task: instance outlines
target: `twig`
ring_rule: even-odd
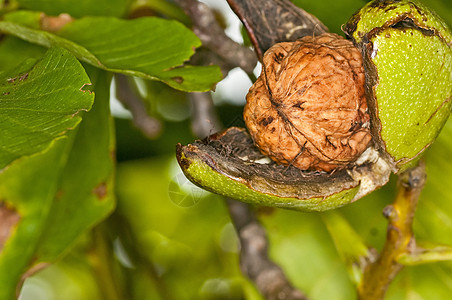
[[[426,247],[420,247],[417,241],[417,247],[412,252],[403,254],[398,257],[398,262],[405,266],[410,266],[423,264],[444,261],[452,261],[452,247],[447,245],[429,245]]]
[[[384,210],[384,214],[389,220],[386,242],[377,260],[366,267],[364,273],[361,283],[358,288],[359,299],[364,300],[383,299],[389,285],[397,274],[403,267],[398,261],[399,257],[407,253],[411,253],[416,249],[416,245],[412,229],[413,219],[420,194],[425,182],[426,177],[424,164],[422,162],[420,165],[407,171],[399,176],[397,196],[393,204],[388,206]]]
[[[161,130],[161,123],[157,119],[153,118],[147,114],[145,106],[141,98],[137,95],[135,90],[131,86],[128,77],[124,75],[120,74],[115,74],[116,90],[116,97],[125,107],[129,109],[133,117],[133,121],[134,125],[142,131],[144,135],[151,139],[156,137],[160,134]]]
[[[268,242],[265,230],[258,222],[248,205],[231,199],[227,199],[230,214],[239,237],[241,248],[241,268],[243,273],[247,274],[250,279],[255,283],[258,289],[266,299],[273,300],[283,299],[292,300],[299,300],[308,299],[301,292],[293,287],[286,277],[283,271],[280,267],[270,260],[268,256]]]
[[[246,73],[251,74],[256,66],[257,60],[253,51],[237,43],[228,37],[215,19],[215,16],[208,6],[196,0],[176,0],[175,2],[179,4],[185,12],[191,19],[193,23],[193,31],[200,39],[205,47],[217,54],[230,65],[242,68]]]
[[[209,92],[203,93],[189,93],[188,96],[192,106],[192,128],[193,132],[196,136],[200,138],[204,138],[209,135],[213,134],[221,129],[221,125],[219,120],[216,114],[213,103],[212,98]]]

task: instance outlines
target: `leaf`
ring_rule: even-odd
[[[79,62],[66,50],[54,48],[48,51],[41,61],[26,71],[13,74],[2,74],[0,81],[0,134],[1,138],[0,149],[0,169],[22,156],[29,155],[44,150],[54,140],[76,126],[81,121],[80,112],[90,110],[94,96],[82,89],[90,82]]]
[[[74,17],[80,17],[89,15],[92,16],[112,16],[119,17],[124,14],[130,1],[128,0],[97,0],[94,6],[92,0],[17,0],[21,8],[25,8],[25,9],[42,11],[49,15],[57,15],[61,13],[67,13]]]
[[[113,122],[109,109],[109,95],[111,76],[103,71],[91,68],[89,73],[92,80],[96,94],[94,106],[90,112],[86,114],[78,129],[70,154],[60,177],[58,190],[47,221],[47,229],[36,255],[43,261],[53,261],[86,230],[90,228],[110,213],[114,207],[114,154],[115,148],[114,139]]]
[[[290,281],[298,288],[307,293],[309,299],[314,300],[329,299],[342,300],[354,299],[354,287],[349,279],[346,268],[334,247],[333,242],[321,219],[322,213],[303,213],[280,209],[276,209],[270,214],[262,214],[259,218],[268,231],[271,258],[283,268]],[[355,203],[360,203],[363,199]]]
[[[2,72],[13,73],[9,70],[14,68],[17,71],[18,66],[22,65],[24,61],[31,58],[36,59],[41,59],[47,49],[38,45],[32,44],[25,41],[12,36],[4,36],[0,42],[0,66],[2,66],[0,70],[0,79],[5,75],[2,75]]]
[[[70,51],[78,58],[99,68],[153,80],[160,80],[174,88],[186,91],[208,91],[222,78],[220,70],[217,66],[196,67],[192,66],[180,66],[194,54],[194,48],[201,46],[200,41],[193,33],[178,22],[149,17],[145,17],[132,20],[124,20],[108,17],[87,17],[67,24],[62,30],[58,32],[59,36],[44,31],[32,29],[15,23],[4,21],[0,23],[0,31],[10,34],[34,43],[48,47],[55,45],[65,48]]]
[[[146,0],[144,1],[137,2],[132,3],[131,8],[128,10],[132,11],[131,15],[135,15],[141,11],[145,12],[149,12],[149,10],[154,13],[168,17],[168,18],[177,20],[185,24],[190,24],[190,19],[184,12],[180,6],[175,3],[164,0]]]
[[[3,21],[7,21],[20,24],[34,29],[40,29],[42,25],[41,22],[41,18],[45,15],[41,12],[35,11],[31,11],[17,10],[19,11],[14,11],[10,13],[5,14],[3,17]]]
[[[18,222],[6,237],[6,241],[0,253],[0,299],[14,299],[14,295],[21,278],[32,262],[33,257],[45,229],[45,224],[57,187],[59,174],[66,159],[65,153],[69,151],[70,141],[66,136],[54,142],[52,146],[48,151],[20,159],[0,174],[0,198],[3,205],[16,212],[19,218]]]
[[[141,18],[127,21],[110,18],[84,18],[67,25],[59,34],[63,37],[81,45],[96,56],[108,69],[125,73],[135,76],[144,77],[154,76],[175,88],[185,89],[193,85],[195,89],[200,89],[203,85],[207,85],[209,90],[213,84],[222,79],[218,67],[188,67],[171,69],[183,64],[194,52],[194,48],[199,47],[201,44],[199,40],[193,33],[178,22],[165,20],[157,18]],[[98,41],[101,36],[103,41]]]
[[[20,216],[14,228],[10,231],[0,255],[0,299],[12,299],[17,286],[26,278],[37,270],[53,262],[67,250],[81,234],[110,213],[114,206],[113,188],[114,162],[111,154],[114,150],[112,124],[108,106],[110,77],[105,73],[97,70],[92,73],[97,93],[93,110],[86,114],[83,121],[77,130],[70,132],[69,136],[57,139],[48,150],[18,160],[0,174],[0,197],[2,205]]]
[[[336,211],[330,211],[321,215],[326,227],[329,232],[337,250],[348,270],[351,280],[357,285],[361,279],[363,270],[362,269],[365,263],[365,258],[372,255],[360,236],[357,234],[340,212]]]

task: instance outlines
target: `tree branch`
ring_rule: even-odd
[[[235,42],[226,35],[216,20],[214,14],[208,6],[196,0],[175,0],[182,8],[191,19],[193,23],[193,31],[200,39],[205,47],[206,47],[218,55],[232,66],[237,66],[243,69],[246,73],[251,74],[256,66],[257,60],[252,50],[241,45]]]
[[[216,113],[213,103],[212,98],[209,92],[205,92],[203,93],[189,93],[188,97],[191,103],[192,109],[192,130],[195,135],[200,138],[204,138],[212,134],[217,132],[221,129],[221,125]]]
[[[151,139],[156,137],[160,134],[161,130],[161,126],[160,121],[148,115],[146,111],[146,108],[141,98],[137,95],[136,91],[132,88],[128,77],[124,75],[120,74],[115,74],[116,90],[116,96],[119,101],[130,111],[133,117],[133,121],[134,125],[142,131],[144,135]]]
[[[293,287],[286,277],[282,269],[268,258],[268,242],[265,230],[259,223],[251,210],[249,205],[231,199],[227,199],[228,208],[233,222],[239,237],[241,248],[241,268],[243,273],[247,274],[250,279],[255,283],[259,291],[261,292],[265,299],[272,300],[286,299],[287,300],[304,300],[308,298],[305,295]]]
[[[358,287],[359,300],[372,300],[383,299],[389,285],[397,274],[403,267],[398,261],[399,257],[407,253],[411,253],[416,249],[416,245],[412,229],[413,219],[420,194],[425,182],[426,177],[424,164],[420,163],[417,167],[411,169],[399,175],[397,196],[393,204],[386,207],[383,212],[389,221],[386,241],[383,249],[376,261],[367,265],[365,269],[361,283]]]

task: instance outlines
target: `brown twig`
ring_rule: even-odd
[[[257,288],[261,292],[265,299],[274,300],[284,299],[291,300],[300,300],[307,299],[305,295],[293,287],[286,277],[283,271],[280,267],[270,260],[268,256],[268,242],[265,230],[259,223],[248,205],[231,199],[227,199],[230,214],[239,237],[241,248],[241,268],[243,273],[247,274],[250,279],[255,283]]]
[[[189,93],[188,96],[192,106],[192,130],[195,135],[200,138],[204,138],[220,130],[221,129],[221,125],[215,111],[211,95],[208,91],[204,93]]]
[[[208,6],[196,0],[176,0],[175,2],[179,4],[185,12],[191,19],[193,23],[193,31],[200,39],[205,47],[206,47],[218,55],[223,59],[228,62],[228,65],[236,66],[242,68],[246,73],[251,74],[256,66],[257,60],[252,50],[237,43],[228,37],[216,20],[213,12]]]
[[[388,219],[389,222],[386,241],[384,247],[377,260],[369,265],[365,268],[362,280],[358,288],[359,300],[376,300],[383,299],[389,285],[397,274],[403,267],[397,260],[401,255],[412,252],[416,247],[412,229],[413,219],[420,194],[426,179],[425,167],[422,162],[420,165],[403,173],[399,176],[397,196],[393,204],[388,206],[384,210],[384,214]]]
[[[151,138],[151,139],[156,137],[160,134],[161,130],[161,123],[156,119],[148,115],[146,108],[141,98],[137,95],[136,91],[132,88],[128,77],[124,75],[120,74],[115,74],[116,90],[116,96],[119,101],[127,108],[128,108],[132,115],[134,125],[142,131],[146,137]]]

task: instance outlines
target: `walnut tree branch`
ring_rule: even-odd
[[[228,37],[216,20],[213,11],[206,5],[196,0],[175,0],[182,8],[191,19],[193,23],[193,31],[200,39],[205,47],[206,47],[218,55],[232,66],[237,66],[243,69],[246,73],[251,74],[256,66],[257,60],[252,50],[237,43]]]
[[[213,103],[212,98],[209,92],[202,93],[189,93],[188,95],[192,108],[192,130],[195,135],[200,138],[204,138],[214,133],[219,131],[221,129],[221,125],[216,113]]]
[[[131,86],[130,80],[127,76],[120,74],[115,74],[116,90],[116,96],[119,101],[131,112],[133,118],[133,122],[135,126],[141,130],[148,138],[154,138],[159,135],[161,130],[161,126],[160,121],[148,115],[146,111],[146,108],[142,100],[137,94],[137,93]]]
[[[239,237],[241,248],[241,269],[256,285],[258,289],[266,299],[273,300],[285,299],[290,300],[300,300],[307,299],[305,295],[293,287],[286,277],[283,271],[280,267],[270,260],[268,256],[268,242],[265,230],[259,223],[251,210],[249,205],[231,199],[227,199],[230,214]]]
[[[398,262],[398,258],[402,255],[413,252],[416,248],[416,243],[414,238],[412,226],[415,212],[419,197],[426,180],[425,165],[421,162],[418,166],[407,171],[399,175],[397,196],[393,204],[386,207],[383,212],[389,221],[386,240],[384,247],[376,261],[366,266],[360,285],[358,287],[359,300],[378,300],[383,299],[389,285],[403,266]]]

